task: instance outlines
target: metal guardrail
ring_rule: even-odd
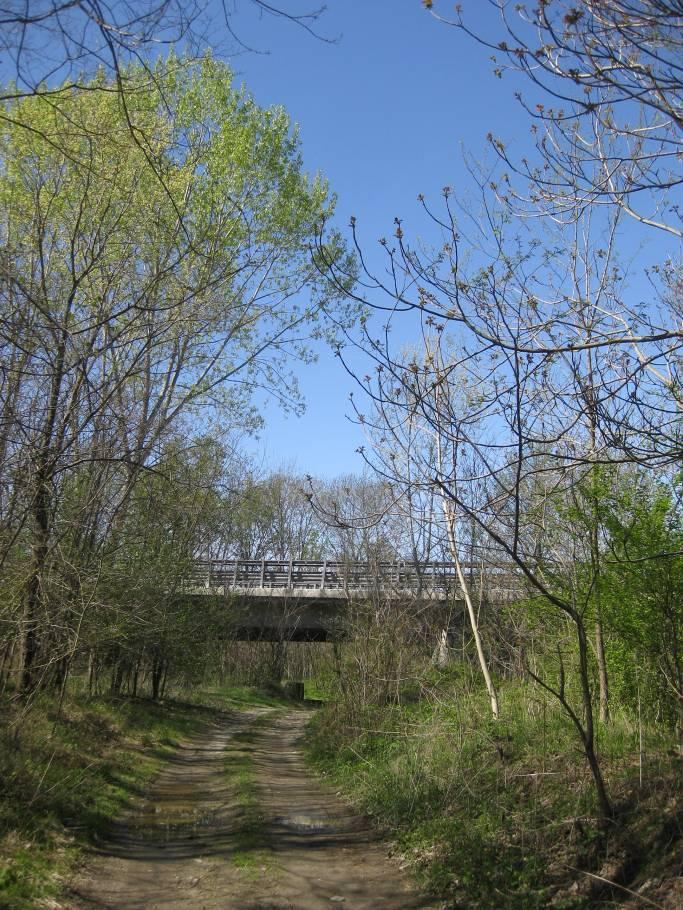
[[[407,561],[378,562],[374,563],[330,560],[225,559],[197,561],[189,581],[191,586],[248,593],[257,591],[282,590],[305,592],[371,592],[405,591],[445,595],[459,590],[455,564],[446,562],[429,562],[418,564]],[[495,567],[487,569],[489,581],[493,572],[496,588],[519,587],[509,567]],[[478,577],[480,566],[462,566],[466,572]]]

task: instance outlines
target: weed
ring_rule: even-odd
[[[272,873],[275,869],[272,851],[269,849],[259,802],[254,766],[253,751],[250,747],[254,744],[259,729],[272,722],[274,712],[270,711],[257,717],[244,729],[237,732],[234,736],[225,758],[225,768],[229,781],[235,792],[238,805],[240,809],[240,822],[233,834],[234,851],[232,855],[232,863],[247,876],[253,878],[259,877],[264,872]]]
[[[430,682],[428,697],[402,704],[357,706],[347,715],[343,703],[329,702],[311,722],[306,751],[311,762],[391,834],[425,888],[447,899],[449,907],[475,907],[482,910],[504,907],[535,910],[546,907],[583,906],[566,887],[573,882],[568,867],[598,871],[616,849],[626,825],[622,819],[608,835],[594,821],[596,807],[590,779],[573,730],[563,713],[522,681],[506,681],[499,686],[505,716],[497,724],[489,720],[486,693],[461,686],[460,674],[454,671]],[[606,775],[615,795],[628,791],[638,753],[633,723],[616,712],[610,725],[599,728],[599,746]],[[672,780],[675,773],[666,755],[664,736],[653,729],[643,733],[649,763],[645,767],[646,776]]]

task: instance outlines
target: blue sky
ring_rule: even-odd
[[[226,8],[237,11],[230,22],[244,44],[254,50],[237,52],[224,24],[223,2],[208,0],[211,26],[206,41],[215,53],[229,60],[240,81],[262,106],[283,105],[299,126],[305,169],[326,175],[337,198],[337,226],[349,235],[348,220],[354,215],[369,268],[379,274],[385,261],[377,240],[394,232],[394,217],[401,216],[408,243],[438,246],[442,238],[435,235],[416,200],[420,192],[438,208],[442,187],[449,185],[460,200],[475,192],[464,159],[465,154],[480,162],[490,158],[486,136],[491,132],[503,138],[512,158],[518,160],[531,148],[529,119],[513,96],[519,88],[528,96],[529,85],[510,74],[498,79],[488,51],[454,29],[436,21],[419,0],[330,0],[315,29],[332,41],[317,40],[301,28],[276,16],[258,15],[251,0],[225,0]],[[349,393],[356,387],[331,351],[320,344],[317,363],[296,369],[308,410],[302,418],[283,414],[273,402],[264,404],[265,427],[258,439],[246,442],[265,467],[295,466],[301,472],[327,476],[362,470],[363,463],[355,450],[366,440],[350,419]],[[629,269],[630,291],[648,307],[653,292],[643,277],[642,264],[663,261],[669,242],[655,232],[644,255],[639,234],[626,227],[618,240],[622,261]],[[488,32],[485,20],[496,13],[486,0],[462,0],[468,20],[477,32]],[[274,5],[296,12],[310,10],[325,0],[273,0]],[[410,343],[418,327],[415,321],[396,332],[398,343]],[[454,6],[452,0],[435,0],[435,9],[447,16]],[[372,370],[357,359],[359,375]],[[0,60],[0,73],[9,64]]]
[[[470,179],[463,163],[463,148],[480,159],[486,152],[486,135],[490,131],[524,142],[529,127],[513,98],[513,85],[495,78],[487,52],[432,18],[418,0],[331,0],[317,27],[321,34],[339,39],[333,45],[315,40],[303,30],[285,22],[243,14],[236,22],[241,40],[268,53],[244,53],[229,58],[238,75],[261,105],[282,104],[299,125],[306,169],[323,172],[338,197],[337,223],[345,229],[351,215],[356,217],[365,248],[380,261],[377,238],[392,235],[394,216],[402,217],[411,236],[426,226],[415,199],[420,192],[436,200],[445,184],[466,192]],[[346,419],[353,382],[328,350],[320,349],[318,364],[299,369],[300,384],[308,405],[304,418],[282,415],[274,405],[265,410],[267,424],[254,448],[268,465],[293,464],[303,472],[331,476],[363,468],[355,449],[363,442],[361,431]],[[301,4],[288,4],[288,8],[311,9]]]

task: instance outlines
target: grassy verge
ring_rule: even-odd
[[[195,694],[193,702],[166,700],[162,705],[142,699],[69,697],[58,717],[54,700],[45,696],[35,700],[28,711],[17,700],[0,702],[0,907],[4,910],[27,910],[47,906],[57,896],[85,841],[115,817],[130,800],[140,795],[181,741],[196,734],[219,716],[220,710],[283,704],[281,698],[244,688],[230,687]],[[239,786],[246,802],[247,778],[245,768]]]
[[[661,735],[644,731],[642,767],[638,749],[638,732],[626,717],[615,718],[612,724],[599,730],[600,753],[619,816],[606,832],[596,825],[593,787],[573,730],[554,705],[523,684],[502,685],[503,720],[495,723],[488,718],[485,695],[460,691],[456,680],[443,679],[426,697],[406,706],[372,706],[349,712],[331,703],[314,718],[309,734],[308,753],[314,764],[390,834],[426,888],[446,900],[448,908],[534,910],[613,906],[645,884],[645,891],[635,895],[633,907],[650,905],[677,906],[666,902],[680,827],[676,760]]]
[[[275,708],[287,706],[291,707],[292,702],[276,686],[268,690],[249,686],[229,685],[204,686],[199,691],[186,696],[188,702],[219,708],[246,709],[257,707],[266,707]]]

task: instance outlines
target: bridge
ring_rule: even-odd
[[[455,563],[395,561],[362,562],[342,560],[242,559],[200,560],[194,566],[188,581],[185,594],[198,604],[207,598],[220,599],[227,604],[233,619],[232,637],[236,640],[278,640],[325,641],[342,635],[350,605],[371,602],[412,604],[417,619],[441,614],[445,617],[462,613],[463,600]],[[520,590],[519,578],[509,567],[489,566],[486,570],[486,599],[491,602],[510,602]],[[463,566],[466,576],[471,575],[478,593],[479,566]]]
[[[217,588],[258,597],[291,596],[345,600],[380,593],[386,596],[401,592],[426,598],[445,599],[459,587],[455,564],[444,562],[415,563],[404,561],[359,562],[355,561],[331,560],[226,559],[200,561],[195,564],[191,578],[191,584],[203,586],[209,590]]]

